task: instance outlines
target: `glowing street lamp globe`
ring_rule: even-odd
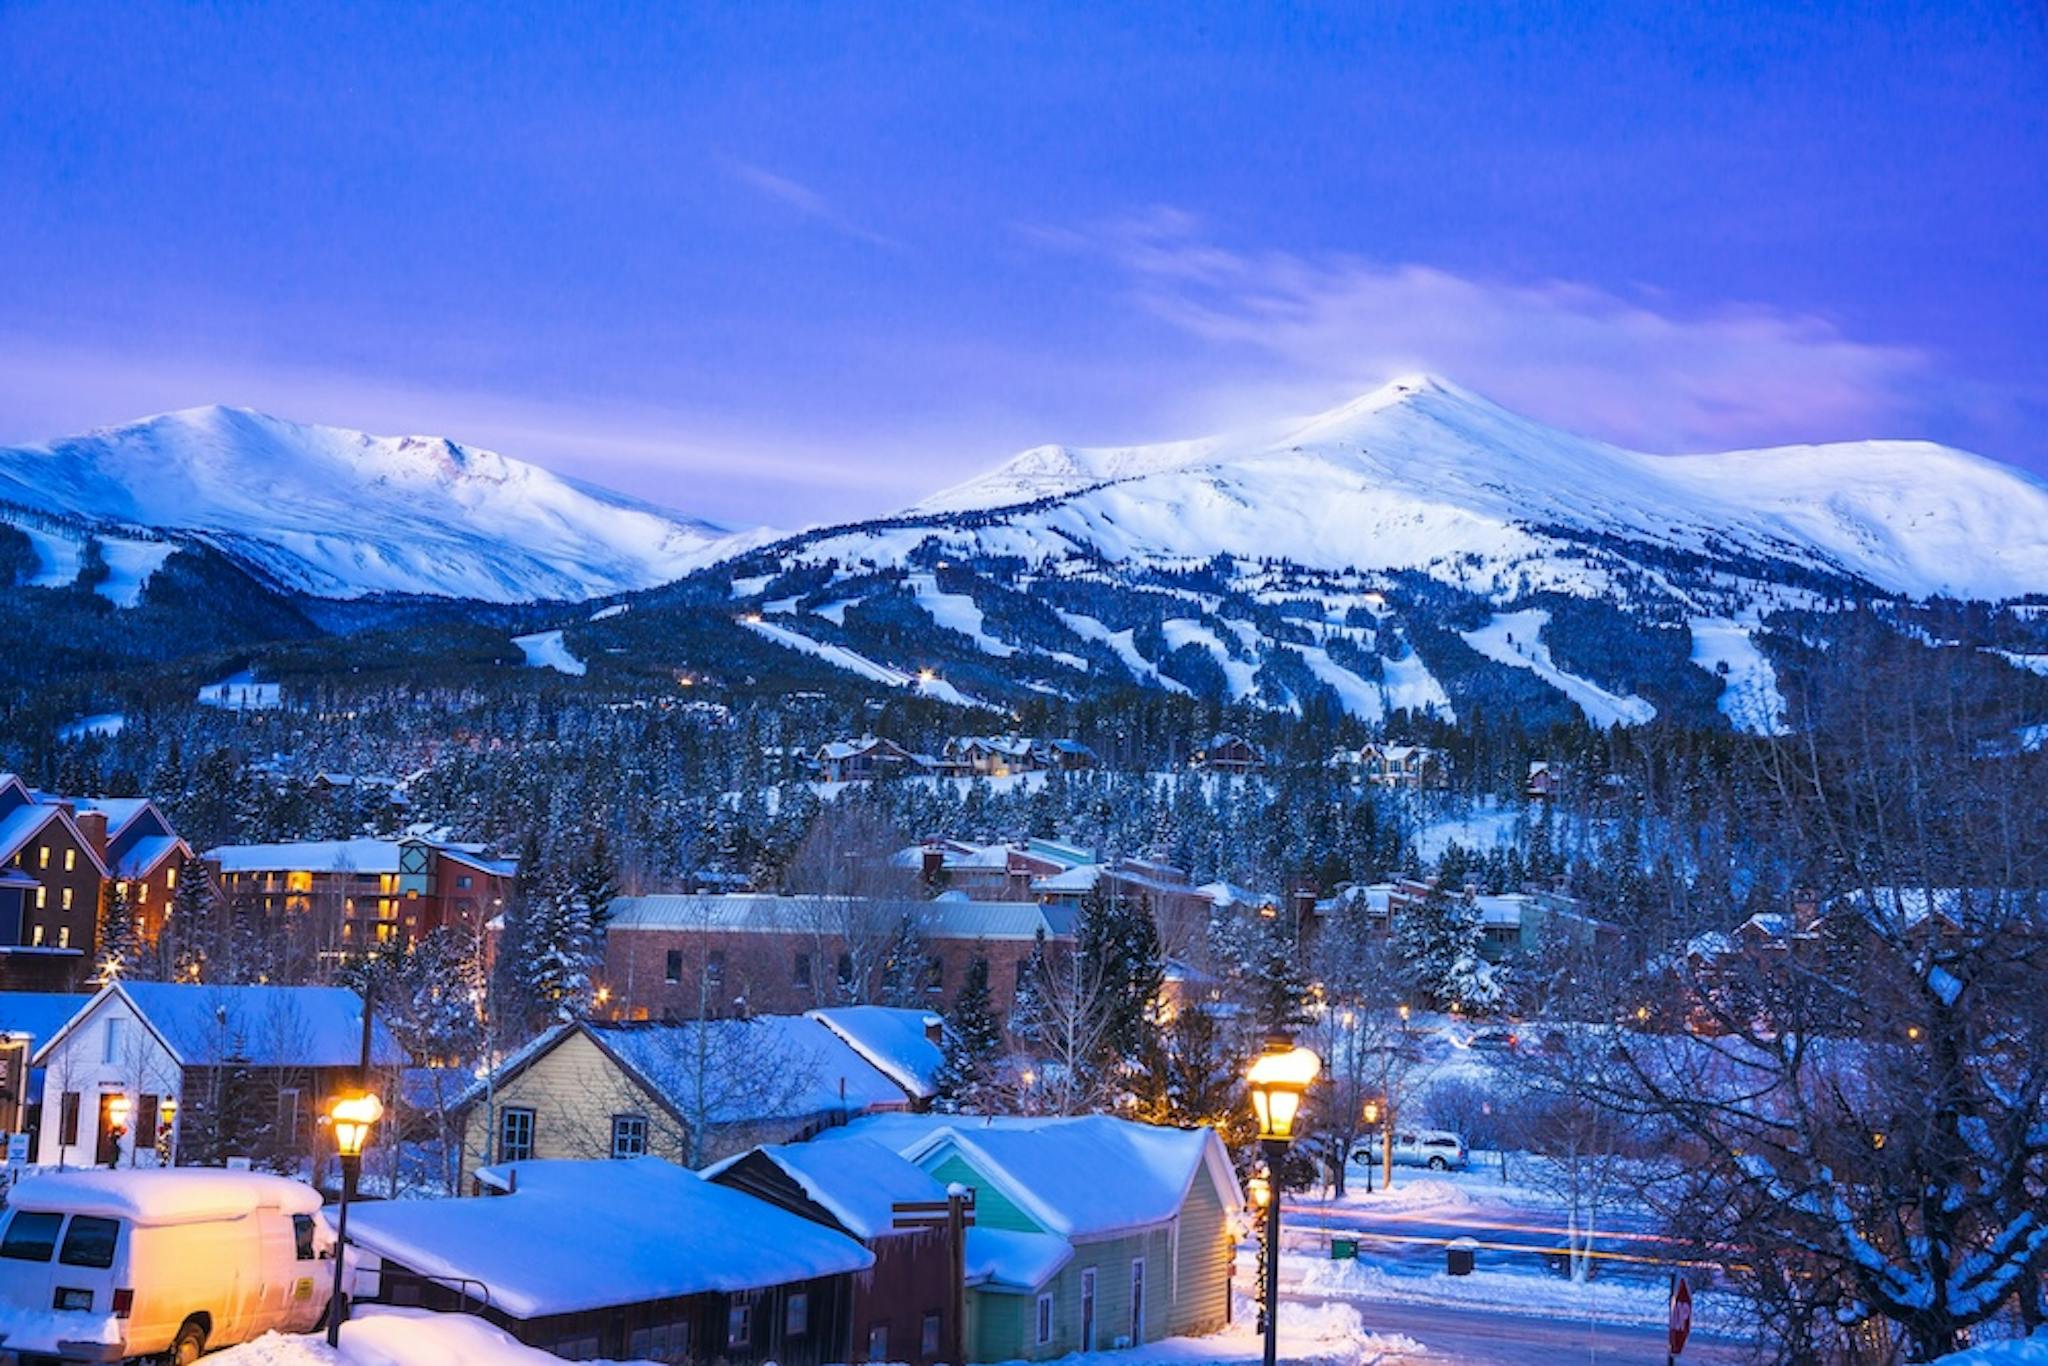
[[[1253,1062],[1247,1076],[1251,1096],[1262,1139],[1283,1142],[1291,1140],[1295,1121],[1304,1095],[1321,1071],[1321,1060],[1311,1049],[1297,1047],[1263,1053]]]
[[[338,1153],[345,1158],[360,1158],[372,1127],[382,1117],[384,1108],[377,1095],[367,1093],[336,1100],[330,1110]]]
[[[132,1101],[124,1094],[115,1094],[107,1100],[107,1113],[111,1127],[123,1133],[127,1131],[132,1114]]]

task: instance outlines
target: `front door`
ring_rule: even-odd
[[[112,1167],[118,1164],[119,1152],[119,1136],[115,1131],[112,1108],[119,1093],[102,1093],[99,1098],[98,1125],[95,1164]]]

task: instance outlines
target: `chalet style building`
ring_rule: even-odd
[[[1449,769],[1446,757],[1441,750],[1429,746],[1368,743],[1357,751],[1356,764],[1361,776],[1370,784],[1390,789],[1411,791],[1444,789],[1449,786]]]
[[[826,782],[844,782],[891,778],[924,771],[929,767],[916,755],[893,741],[869,734],[853,740],[829,742],[820,746],[811,757],[817,777]]]
[[[81,816],[73,805],[32,792],[17,776],[0,774],[0,989],[54,992],[77,990],[91,971],[102,893],[110,872],[106,857],[106,815],[96,811]]]
[[[976,956],[989,960],[992,1003],[999,1014],[1007,1012],[1038,937],[1056,945],[1072,942],[1073,905],[1035,901],[987,901],[949,893],[931,901],[817,896],[732,895],[620,897],[611,904],[600,984],[612,1013],[623,1019],[683,1019],[752,1013],[794,1013],[843,1001],[878,997],[888,946],[906,923],[913,928],[926,956],[925,990],[931,1010],[948,1006]]]
[[[1532,800],[1549,801],[1559,794],[1562,773],[1549,761],[1531,761],[1528,766],[1525,789],[1527,797]]]
[[[534,1159],[626,1158],[648,1154],[687,1164],[707,1162],[759,1144],[793,1141],[863,1114],[912,1108],[912,1094],[849,1043],[845,1034],[814,1018],[797,1015],[681,1022],[579,1020],[549,1029],[498,1064],[459,1103],[465,1114],[462,1167],[465,1176],[491,1164]]]
[[[1192,756],[1192,766],[1199,771],[1233,775],[1242,775],[1263,771],[1266,765],[1262,752],[1248,740],[1234,734],[1220,733],[1209,738]]]
[[[357,1086],[363,1027],[362,999],[343,987],[225,986],[116,981],[101,989],[34,1052],[33,1065],[44,1073],[37,1160],[59,1165],[156,1165],[161,1159],[217,1166],[230,1157],[249,1157],[277,1170],[295,1170],[313,1159],[327,1139],[318,1123],[333,1096]],[[408,1057],[381,1023],[372,1022],[372,1084],[408,1065]],[[165,1101],[172,1102],[172,1130],[160,1135]],[[130,1118],[124,1132],[116,1123],[117,1102],[125,1104]]]
[[[480,928],[502,912],[517,875],[517,860],[487,857],[481,847],[409,837],[396,840],[370,838],[221,846],[204,853],[228,905],[244,907],[274,921],[302,918],[325,952],[348,955],[383,945],[407,945],[445,925]]]
[[[840,1233],[864,1246],[873,1256],[872,1266],[853,1275],[851,1307],[855,1360],[925,1366],[963,1359],[955,1353],[955,1324],[950,1285],[955,1265],[951,1229],[933,1213],[947,1207],[948,1187],[895,1152],[863,1138],[835,1142],[777,1145],[753,1149],[706,1170],[707,1179],[756,1197]],[[905,1206],[922,1210],[926,1217],[913,1223]]]
[[[653,1156],[623,1161],[515,1161],[478,1173],[483,1199],[370,1201],[351,1208],[349,1230],[379,1303],[476,1313],[526,1344],[563,1358],[804,1366],[858,1361],[853,1278],[874,1266],[875,1256],[845,1233]]]

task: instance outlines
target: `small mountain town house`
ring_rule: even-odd
[[[350,1209],[349,1235],[359,1255],[357,1282],[374,1281],[369,1298],[386,1304],[474,1312],[533,1347],[567,1358],[810,1366],[861,1360],[852,1353],[852,1278],[873,1266],[875,1257],[850,1236],[654,1157],[626,1161],[518,1161],[478,1172],[480,1185],[495,1194],[470,1199],[365,1202]]]
[[[0,774],[0,989],[63,992],[83,986],[96,945],[102,886],[108,876],[104,814],[80,817],[69,804],[42,799],[13,774]]]
[[[893,741],[871,735],[864,735],[855,740],[827,742],[813,754],[813,764],[819,777],[826,782],[858,781],[894,777],[923,770],[918,757]]]
[[[1558,795],[1562,775],[1549,761],[1531,761],[1528,766],[1525,790],[1528,797],[1533,800],[1550,800]]]
[[[1235,734],[1216,734],[1192,755],[1192,766],[1201,771],[1229,774],[1246,774],[1264,770],[1265,760],[1260,750],[1250,742]]]
[[[999,1013],[1006,1012],[1039,933],[1054,943],[1072,941],[1073,906],[1032,901],[978,901],[950,892],[933,900],[767,895],[657,895],[617,898],[610,907],[600,985],[610,1013],[622,1019],[684,1019],[752,1013],[794,1014],[843,1000],[877,996],[888,946],[906,922],[914,928],[927,959],[926,994],[931,1009],[944,1010],[964,980],[973,957],[989,961],[992,1002]]]
[[[956,736],[949,739],[944,748],[944,760],[953,772],[991,777],[1006,777],[1015,774],[1040,771],[1049,766],[1049,756],[1042,752],[1039,743],[1027,737],[1009,735],[1005,736]]]
[[[329,1141],[317,1123],[332,1096],[357,1085],[364,1016],[361,998],[343,987],[225,986],[116,981],[99,990],[36,1051],[32,1063],[44,1073],[38,1150],[41,1163],[74,1166],[218,1165],[235,1156],[278,1170],[296,1171],[317,1156]],[[380,1022],[372,1032],[372,1086],[380,1086],[408,1062],[407,1056]]]
[[[66,993],[0,992],[0,1142],[13,1133],[27,1133],[30,1162],[36,1161],[38,1153],[43,1073],[30,1064],[41,1043],[53,1036],[91,999],[90,994]]]
[[[325,957],[352,957],[380,945],[406,945],[445,925],[480,927],[501,912],[518,873],[516,860],[486,857],[481,847],[410,837],[396,840],[367,838],[222,846],[204,853],[229,904],[267,917],[300,919]]]
[[[1440,789],[1449,785],[1449,767],[1443,751],[1432,747],[1419,745],[1368,743],[1357,752],[1357,764],[1360,774],[1368,783],[1396,790]]]
[[[933,1214],[947,1205],[947,1187],[896,1153],[870,1141],[854,1140],[761,1147],[733,1158],[704,1173],[708,1179],[745,1192],[842,1233],[864,1245],[874,1256],[873,1266],[854,1275],[852,1296],[853,1360],[931,1366],[941,1360],[960,1360],[952,1354],[954,1253],[950,1228]]]
[[[1035,1121],[965,1116],[884,1115],[819,1136],[816,1147],[863,1139],[893,1150],[943,1184],[963,1184],[975,1193],[975,1222],[967,1237],[968,1362],[1038,1360],[1215,1331],[1228,1323],[1235,1220],[1243,1204],[1227,1155],[1214,1131],[1159,1128],[1105,1116]]]
[[[1032,838],[1022,843],[978,843],[940,838],[902,849],[890,860],[895,867],[916,872],[922,884],[935,892],[956,892],[973,900],[1030,901],[1033,882],[1096,860],[1092,851],[1049,839]]]
[[[532,1159],[624,1158],[652,1154],[694,1167],[761,1143],[791,1141],[865,1113],[911,1108],[911,1094],[821,1021],[800,1016],[757,1016],[697,1022],[611,1022],[585,1020],[554,1026],[505,1059],[465,1097],[464,1175],[494,1163]]]

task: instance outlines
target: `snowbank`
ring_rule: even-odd
[[[520,1343],[490,1323],[473,1316],[373,1305],[358,1305],[342,1329],[340,1353],[331,1352],[322,1335],[295,1336],[272,1333],[207,1358],[209,1366],[551,1366],[563,1359]]]
[[[1940,1358],[1934,1366],[2048,1366],[2048,1329],[2028,1338],[1986,1344]]]

